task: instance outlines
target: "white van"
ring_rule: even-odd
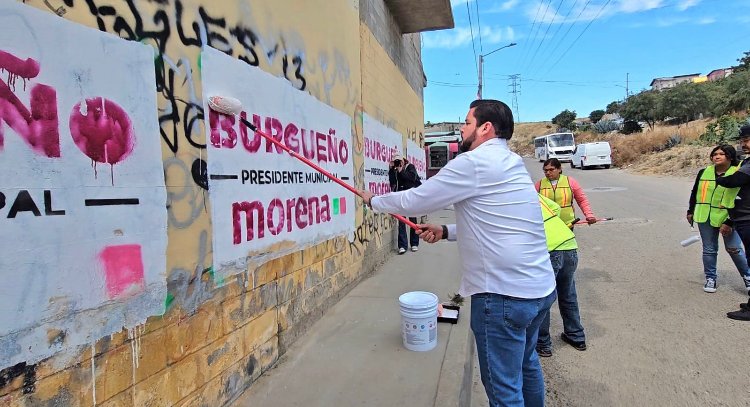
[[[571,159],[571,167],[573,168],[580,167],[581,169],[585,169],[596,166],[602,166],[609,169],[612,163],[611,156],[611,148],[609,143],[605,141],[600,142],[585,143],[577,145]]]

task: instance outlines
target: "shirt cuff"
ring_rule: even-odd
[[[444,225],[446,226],[448,231],[447,240],[451,241],[455,241],[457,240],[456,229],[456,225],[454,224],[447,224],[449,225]]]

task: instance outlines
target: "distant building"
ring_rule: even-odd
[[[691,82],[695,78],[701,77],[697,72],[696,74],[681,75],[672,77],[666,77],[656,78],[651,81],[650,85],[652,90],[660,90],[672,88],[677,85],[684,82]]]
[[[732,74],[733,70],[733,68],[729,67],[731,68],[724,68],[716,69],[707,74],[708,81],[715,81],[726,77]]]
[[[701,83],[709,81],[707,76],[699,76],[692,79],[693,84],[694,83]]]
[[[451,122],[429,123],[429,122],[425,124],[425,136],[430,133],[439,132],[450,132],[459,130],[463,123],[459,122]]]

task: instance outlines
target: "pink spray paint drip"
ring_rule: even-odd
[[[144,277],[144,269],[141,250],[141,246],[137,244],[108,246],[99,253],[99,258],[104,268],[107,293],[110,299],[127,296],[143,291],[145,286]]]
[[[122,161],[129,156],[133,149],[134,139],[132,124],[128,115],[120,106],[108,99],[97,97],[90,99],[86,99],[84,107],[79,103],[72,109],[69,121],[72,138],[80,150],[91,159],[96,178],[97,174],[96,163],[105,163],[111,166],[112,185],[114,185],[114,165]]]
[[[16,74],[9,71],[7,73],[7,81],[6,81],[9,87],[11,87],[12,91],[15,92],[16,90],[16,83],[19,78],[22,80],[23,86],[23,90],[26,91],[27,85],[27,78],[23,77],[21,77],[17,74]],[[0,72],[2,72],[7,71],[3,68],[0,68]]]
[[[37,77],[40,71],[40,63],[30,58],[23,60],[7,52],[0,50],[0,70],[7,72],[7,83],[0,79],[0,121],[4,121],[32,147],[34,151],[47,157],[54,158],[60,157],[60,143],[59,136],[56,92],[54,88],[43,84],[37,84],[31,87],[30,98],[30,109],[25,106],[15,94],[17,78],[23,78],[25,91],[26,85],[26,80]],[[2,126],[0,126],[0,151],[4,145],[4,140]]]

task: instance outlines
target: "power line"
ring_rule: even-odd
[[[431,84],[437,86],[449,87],[464,88],[475,88],[478,84],[457,83],[444,82],[428,80],[428,84]]]
[[[612,0],[608,0],[600,9],[594,18],[591,20],[589,22],[584,29],[579,35],[571,44],[566,50],[550,68],[547,73],[551,72],[552,70],[572,48],[575,44],[582,36],[588,29],[594,21],[596,21],[602,12]]]
[[[474,56],[475,68],[477,72],[477,75],[479,75],[479,71],[477,54],[476,52],[474,39],[473,30],[473,26],[470,12],[469,3],[468,1],[466,2],[468,18],[470,23],[470,30],[472,41],[472,45]]]
[[[546,30],[539,43],[535,51],[529,64],[533,69],[533,63],[538,52],[544,42],[544,41],[546,37],[549,32],[549,30],[557,17],[558,14],[561,6],[564,0],[560,0],[556,9],[553,17],[551,21],[548,25]],[[550,3],[551,5],[551,0]]]
[[[591,1],[592,0],[587,0],[583,7],[579,13],[576,17],[574,21],[568,28],[568,29],[563,36],[559,42],[554,46],[553,51],[553,52],[549,54],[550,56],[554,54],[554,50],[555,50],[561,46],[567,36],[583,14],[589,5]]]
[[[561,23],[557,26],[557,30],[553,34],[551,38],[556,38],[558,34],[562,28],[563,24],[568,20],[568,18],[579,2],[579,0],[575,0],[575,1],[572,5],[568,10],[566,14],[563,18]],[[547,47],[545,49],[544,55],[551,55],[555,53],[557,49],[557,46],[552,48],[549,52],[545,52],[549,49],[549,45],[553,42],[550,40]]]
[[[532,33],[536,24],[536,22],[539,16],[543,2],[540,1],[530,30],[529,33],[528,38],[532,38]],[[526,48],[522,57],[517,64],[517,67],[520,68],[520,62],[524,60],[529,51],[528,52],[529,48]]]
[[[480,54],[483,54],[482,35],[480,20],[480,14],[479,9],[478,0],[475,0],[476,11],[477,15],[478,33],[479,40],[480,46]]]

